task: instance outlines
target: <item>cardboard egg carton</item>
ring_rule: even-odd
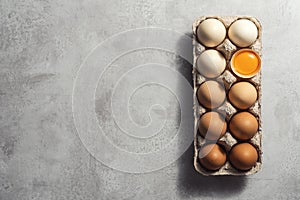
[[[226,163],[218,171],[210,171],[201,166],[199,162],[198,156],[201,146],[207,142],[199,133],[198,128],[198,121],[203,114],[209,110],[200,105],[197,98],[197,90],[201,84],[208,79],[201,75],[196,68],[196,61],[198,56],[207,48],[198,42],[196,31],[199,24],[204,20],[208,18],[214,18],[220,20],[225,25],[227,32],[230,25],[235,21],[239,19],[249,19],[258,27],[258,38],[252,45],[246,48],[254,50],[257,54],[261,56],[262,45],[261,40],[262,31],[260,22],[255,18],[248,16],[226,16],[222,17],[218,16],[202,16],[193,23],[193,53],[194,57],[193,72],[194,94],[194,150],[195,148],[194,163],[195,169],[200,173],[204,175],[247,175],[255,173],[261,169],[262,159],[262,127],[261,104],[261,100],[262,96],[261,91],[261,70],[253,77],[249,79],[244,79],[237,76],[231,71],[230,60],[233,54],[237,51],[245,48],[241,48],[233,44],[229,39],[227,34],[225,39],[221,44],[214,48],[208,48],[211,49],[215,49],[223,53],[226,60],[226,69],[220,76],[214,79],[215,80],[224,83],[226,94],[228,94],[229,89],[235,82],[243,80],[251,82],[256,88],[258,93],[258,98],[254,105],[247,110],[249,112],[256,116],[259,125],[257,133],[248,142],[254,145],[258,152],[258,160],[255,166],[247,171],[242,171],[238,170],[232,166],[227,157]],[[215,110],[226,115],[227,127],[230,119],[233,115],[239,111],[226,99],[222,105]],[[231,134],[228,129],[225,134],[225,135],[220,138],[217,143],[221,144],[226,150],[228,154],[233,146],[238,142]]]

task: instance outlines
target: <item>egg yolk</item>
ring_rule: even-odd
[[[235,72],[243,76],[250,76],[255,74],[259,71],[260,67],[260,60],[259,55],[254,52],[255,51],[250,50],[246,49],[248,50],[241,50],[236,53],[233,58],[233,67]]]

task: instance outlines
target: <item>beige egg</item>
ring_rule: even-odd
[[[231,103],[236,107],[240,109],[246,109],[253,105],[256,102],[257,98],[257,91],[256,89],[251,83],[247,82],[239,82],[235,84],[234,84],[229,91],[229,92],[228,96]]]
[[[210,18],[211,19],[207,19],[200,23],[197,29],[197,37],[200,42],[207,47],[214,47],[218,45],[225,39],[226,33],[226,29],[223,23],[220,21],[219,20]]]
[[[212,50],[207,50],[202,53],[197,59],[196,67],[199,73],[204,76],[208,78],[215,78],[220,75],[222,74],[222,73],[225,69],[226,65],[226,61],[224,57],[219,51],[210,49]]]
[[[229,126],[230,131],[233,136],[238,139],[242,140],[246,140],[250,139],[257,133],[258,127],[258,122],[255,116],[248,112],[241,112],[236,114],[235,114],[230,121]]]
[[[210,80],[211,81],[207,81],[200,85],[199,89],[197,91],[197,96],[200,104],[207,108],[212,109],[219,107],[224,101],[226,96],[225,88],[223,84],[222,86],[219,82]]]
[[[245,47],[249,46],[254,43],[258,36],[258,30],[256,25],[251,21],[247,19],[242,19],[235,21],[229,28],[228,33],[229,39],[235,44],[240,47]]]
[[[200,134],[208,140],[217,140],[225,134],[227,126],[224,116],[216,112],[208,112],[201,116],[201,117],[199,121],[199,130]]]
[[[230,152],[229,157],[231,164],[236,168],[240,170],[248,170],[252,168],[256,163],[258,159],[258,153],[255,147],[249,143],[242,143],[235,145]]]

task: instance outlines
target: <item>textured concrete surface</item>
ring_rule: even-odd
[[[0,7],[0,128],[0,199],[7,200],[32,199],[178,199],[300,199],[300,124],[299,79],[300,75],[299,62],[300,4],[295,0],[253,1],[177,1],[173,0],[161,1],[144,0],[138,1],[122,0],[118,1],[88,0],[35,1],[31,0],[0,0]],[[161,169],[152,172],[135,174],[113,169],[103,164],[93,157],[81,142],[74,123],[72,109],[72,89],[77,72],[86,57],[96,45],[115,34],[130,29],[153,26],[190,34],[192,23],[196,17],[209,14],[224,15],[244,14],[256,16],[263,23],[263,121],[263,144],[264,154],[262,171],[255,175],[247,177],[204,177],[196,173],[192,165],[193,148],[189,148],[178,160]],[[95,112],[101,124],[111,126],[106,121],[103,108],[106,99],[101,99],[104,91],[111,86],[109,82],[114,70],[119,72],[129,66],[134,66],[153,61],[173,66],[189,80],[189,70],[180,70],[180,66],[190,66],[170,53],[149,49],[127,54],[116,61],[111,66],[124,66],[124,68],[117,67],[107,72],[104,86],[100,81],[96,94]],[[117,145],[123,145],[127,150],[141,152],[148,150],[149,145],[139,149],[139,143],[124,144],[114,132],[108,138]],[[130,107],[134,122],[146,126],[150,116],[142,114],[144,106]],[[165,138],[169,137],[178,124],[177,110],[168,113],[172,116],[164,130]],[[147,102],[148,93],[137,91],[137,95],[133,97],[132,102],[141,103],[146,102],[146,109],[153,101]],[[152,115],[157,118],[165,115],[159,107],[153,109]],[[161,95],[165,89],[157,86],[151,86],[150,90],[159,90]],[[173,99],[165,105],[177,105]],[[168,93],[164,100],[171,98],[172,94]],[[115,48],[122,48],[122,40]],[[130,80],[140,77],[136,74]],[[90,116],[85,117],[89,122]]]

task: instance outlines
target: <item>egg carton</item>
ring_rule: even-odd
[[[262,159],[262,127],[261,104],[262,95],[261,90],[261,70],[253,77],[248,79],[240,78],[233,73],[230,66],[230,60],[233,54],[238,50],[243,49],[233,44],[229,39],[227,34],[225,39],[221,44],[214,48],[207,48],[198,42],[196,31],[199,24],[204,20],[210,18],[214,18],[220,20],[225,25],[227,32],[230,25],[238,19],[247,19],[252,21],[258,27],[258,38],[252,45],[246,48],[254,50],[261,58],[262,43],[261,40],[262,30],[260,22],[255,18],[248,16],[204,16],[197,19],[193,24],[193,53],[194,57],[193,64],[193,72],[194,95],[193,94],[194,102],[194,148],[195,152],[194,157],[194,168],[200,173],[204,175],[248,175],[256,173],[261,169]],[[198,130],[198,121],[203,114],[209,110],[199,104],[197,97],[197,90],[202,83],[207,80],[211,80],[199,74],[196,68],[196,61],[198,56],[206,49],[215,49],[223,53],[226,60],[226,69],[220,76],[214,79],[214,80],[225,83],[224,84],[227,95],[230,87],[237,81],[245,80],[251,83],[256,87],[258,94],[258,98],[254,105],[246,110],[252,114],[258,119],[258,131],[248,142],[252,144],[258,150],[258,160],[255,166],[246,171],[241,171],[233,167],[227,158],[225,165],[224,164],[218,171],[210,171],[204,168],[200,163],[198,157],[199,151],[202,145],[204,145],[207,141],[200,134]],[[227,123],[233,115],[239,111],[231,104],[227,98],[223,104],[215,110],[215,111],[225,114]],[[224,136],[219,139],[217,143],[222,145],[228,153],[235,144],[239,141],[233,137],[228,129],[227,125],[227,130]]]

